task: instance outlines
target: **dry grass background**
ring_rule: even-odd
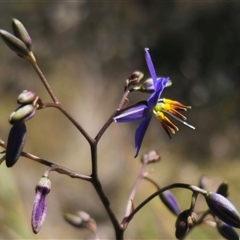
[[[157,7],[161,13],[170,11],[170,4],[151,3],[151,9],[144,9],[143,5],[148,3],[120,2],[109,3],[76,1],[72,2],[65,1],[57,3],[32,2],[25,3],[0,3],[2,20],[0,28],[10,30],[11,18],[15,17],[24,23],[33,38],[34,48],[39,64],[59,99],[66,109],[94,136],[116,107],[120,99],[125,79],[131,71],[142,70],[148,76],[143,54],[143,47],[157,44],[151,38],[154,34],[154,29],[150,29],[147,36],[142,31],[148,28],[144,21],[151,22],[151,10]],[[34,199],[34,188],[46,168],[27,159],[21,158],[14,168],[8,169],[2,164],[0,170],[0,239],[88,239],[92,237],[87,231],[75,229],[67,224],[62,217],[64,211],[86,210],[97,220],[100,239],[113,239],[114,235],[111,224],[98,197],[90,184],[51,172],[52,189],[48,199],[48,214],[44,225],[37,236],[32,233],[30,224],[31,210]],[[175,182],[183,182],[197,184],[200,177],[204,174],[213,178],[212,191],[216,188],[221,181],[226,180],[230,185],[230,199],[240,210],[239,183],[239,156],[229,153],[231,146],[235,146],[234,151],[239,147],[239,137],[231,138],[223,137],[228,126],[234,125],[232,137],[239,134],[239,128],[236,119],[225,121],[218,130],[219,117],[207,107],[204,116],[203,107],[194,106],[187,114],[190,123],[197,127],[194,132],[179,124],[180,132],[170,141],[155,118],[151,123],[140,153],[156,148],[162,158],[161,164],[150,166],[151,176],[163,186]],[[27,123],[28,134],[25,150],[52,161],[85,174],[90,173],[90,152],[87,143],[71,124],[55,109],[39,110],[34,118]],[[141,167],[139,159],[133,159],[134,152],[133,143],[134,131],[137,124],[112,124],[103,137],[99,145],[99,174],[104,188],[119,219],[123,216],[125,204],[132,185]],[[0,47],[0,67],[1,99],[0,130],[1,138],[6,140],[10,127],[7,121],[9,114],[17,107],[16,100],[17,96],[22,90],[27,89],[37,92],[44,101],[50,100],[38,78],[29,64],[19,58],[2,43]],[[126,239],[173,239],[175,218],[164,208],[159,200],[155,199],[138,214],[129,225],[125,235]],[[164,96],[168,94],[173,98],[188,104],[189,97],[184,88],[188,82],[184,79],[184,84],[177,83],[165,91]],[[221,239],[214,229],[202,225],[189,235],[189,239]],[[186,9],[194,10],[219,8],[219,4],[191,5],[174,2],[179,11],[190,15]],[[135,200],[136,205],[156,189],[143,181]],[[183,190],[174,190],[182,210],[190,205],[190,194]],[[202,142],[208,143],[211,154],[207,155],[198,145]],[[208,123],[216,128],[215,137],[210,139]],[[159,23],[154,14],[151,27]],[[98,22],[102,21],[101,16],[105,16],[105,22],[99,27]],[[135,94],[131,97],[132,101],[139,99],[139,95]],[[137,35],[136,39],[131,41],[133,35]],[[120,13],[114,18],[114,12]],[[204,208],[204,202],[198,203]]]

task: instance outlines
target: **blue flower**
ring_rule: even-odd
[[[176,110],[186,110],[190,107],[169,99],[160,99],[162,92],[169,82],[169,78],[157,78],[157,77],[150,55],[148,51],[149,49],[145,47],[145,57],[152,80],[153,84],[153,92],[147,100],[148,101],[142,101],[128,108],[123,110],[119,115],[113,118],[114,121],[119,123],[126,122],[141,121],[135,132],[135,157],[137,157],[145,134],[153,114],[159,119],[163,127],[170,137],[170,133],[175,133],[178,129],[162,112],[166,112],[180,121],[189,126],[193,128],[193,127],[185,122],[186,118],[180,113]]]

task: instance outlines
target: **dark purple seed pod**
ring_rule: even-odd
[[[168,191],[164,191],[164,192],[159,194],[159,196],[161,200],[164,204],[174,215],[178,216],[180,212],[180,210],[177,202],[174,196],[171,192],[170,190],[166,190]]]
[[[25,44],[20,39],[16,37],[12,34],[4,30],[0,30],[0,35],[5,43],[6,43],[6,45],[21,57],[26,58],[29,56],[30,51]]]
[[[224,182],[220,184],[216,192],[219,194],[220,194],[225,197],[228,197],[229,194],[228,189],[229,191],[228,184],[227,182]]]
[[[26,132],[27,132],[25,124],[17,124],[19,125],[14,125],[11,129],[9,134],[7,143],[5,161],[6,161],[6,165],[7,167],[11,167],[16,163],[19,158],[24,146],[26,138]]]
[[[221,221],[218,221],[217,224],[217,229],[218,231],[221,235],[223,237],[226,239],[231,240],[238,240],[240,239],[237,233],[232,227],[225,223]]]
[[[240,228],[240,215],[239,213],[233,204],[226,198],[220,194],[211,192],[209,192],[205,195],[205,199],[208,206],[212,213],[221,220],[229,225],[233,227]]]
[[[11,114],[9,118],[9,123],[13,125],[19,124],[24,122],[28,120],[34,116],[36,111],[36,107],[31,104],[27,104],[29,105],[22,105],[13,112]]]
[[[188,217],[191,215],[190,210],[185,210],[179,214],[176,221],[175,226],[176,227],[175,234],[176,238],[179,239],[183,238],[188,231],[189,228],[188,223]]]
[[[18,20],[13,18],[12,22],[12,26],[14,33],[14,35],[18,38],[26,45],[29,50],[31,50],[32,45],[32,41],[30,36],[23,24]]]
[[[32,212],[32,216],[31,220],[32,228],[33,231],[36,235],[38,233],[45,220],[47,212],[47,196],[49,193],[51,189],[51,182],[49,178],[45,176],[43,176],[36,187],[35,192],[36,192],[35,197],[34,204]]]

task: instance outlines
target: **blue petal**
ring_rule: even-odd
[[[134,157],[136,158],[138,155],[143,139],[149,124],[152,116],[150,115],[148,115],[139,125],[136,130],[135,135],[135,149],[136,153]]]
[[[152,62],[151,57],[148,51],[150,49],[146,48],[145,49],[145,57],[148,67],[150,73],[153,80],[153,82],[155,90],[156,90],[157,79],[157,75],[156,74],[155,69]]]
[[[157,82],[155,92],[151,95],[147,101],[148,106],[149,108],[153,108],[157,103],[163,90],[164,90],[164,86],[165,88],[167,81],[168,83],[169,78],[159,78]]]
[[[124,122],[131,122],[141,120],[145,118],[149,113],[149,108],[147,106],[145,100],[144,103],[142,102],[139,104],[137,104],[123,112],[117,116],[113,118],[114,121],[119,123]]]

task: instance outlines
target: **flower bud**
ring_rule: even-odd
[[[161,200],[164,204],[174,215],[178,216],[178,215],[180,212],[180,210],[177,202],[174,196],[171,192],[172,191],[168,190],[166,191],[165,191],[159,194],[159,196]]]
[[[27,47],[24,42],[23,42],[18,38],[16,37],[12,34],[4,30],[0,30],[0,34],[3,40],[10,49],[11,49],[21,57],[26,58],[29,56],[30,52],[30,51]]]
[[[32,41],[26,29],[22,23],[18,20],[13,18],[12,22],[12,26],[14,33],[14,35],[18,38],[26,45],[29,50],[31,50],[32,42]]]
[[[146,164],[152,163],[159,162],[161,159],[157,152],[154,150],[152,150],[142,156],[141,161],[143,163],[148,163]]]
[[[91,218],[89,214],[83,211],[79,211],[77,214],[65,213],[64,215],[64,219],[73,226],[77,228],[86,228],[93,232],[96,232],[97,228],[97,226],[95,220],[92,218]]]
[[[190,214],[190,211],[189,210],[185,210],[179,214],[176,221],[175,226],[176,227],[175,234],[176,238],[179,239],[183,238],[187,232],[189,228],[188,225],[188,218]]]
[[[14,125],[22,123],[28,120],[34,116],[36,111],[36,107],[35,107],[31,104],[27,104],[29,105],[21,105],[18,109],[17,107],[16,111],[12,112],[9,118],[9,120],[10,124]]]
[[[36,192],[35,197],[34,204],[32,212],[32,216],[31,220],[32,228],[33,231],[36,235],[38,233],[45,220],[47,211],[47,195],[49,194],[51,187],[51,182],[49,178],[45,176],[42,176],[40,180],[36,187],[35,192]]]
[[[70,213],[65,213],[64,215],[64,219],[70,224],[73,226],[79,228],[77,227],[82,227],[82,223],[83,221],[80,216],[75,215]]]
[[[223,237],[226,239],[234,240],[238,240],[240,239],[236,231],[230,226],[225,223],[221,222],[223,221],[218,221],[217,224],[217,229],[218,231],[221,235]]]
[[[219,194],[220,194],[225,197],[228,197],[229,193],[228,192],[228,183],[226,182],[224,182],[220,184],[216,192]]]
[[[152,78],[148,78],[150,79],[147,79],[137,86],[134,87],[133,90],[142,92],[147,93],[153,93],[154,91],[153,79]],[[165,86],[166,87],[168,87],[172,85],[172,82],[169,78]]]
[[[19,125],[14,125],[11,129],[9,134],[7,143],[6,154],[5,158],[6,164],[7,167],[11,167],[16,163],[20,156],[24,146],[26,138],[26,128],[25,124],[17,124]]]
[[[135,90],[147,93],[153,93],[154,91],[153,81],[150,77],[149,79],[145,80],[143,83],[138,86],[134,87],[134,91]]]
[[[25,90],[20,94],[19,95],[17,101],[20,104],[33,104],[31,103],[36,102],[37,97],[38,98],[37,94],[27,90]]]
[[[239,213],[233,204],[226,198],[220,194],[211,192],[209,192],[205,195],[205,199],[209,208],[215,216],[229,225],[235,227],[240,228],[240,215]]]
[[[208,185],[209,179],[205,176],[201,176],[199,180],[198,187],[204,189],[206,189],[207,185]]]
[[[132,90],[134,89],[133,87],[137,85],[140,81],[143,78],[144,74],[138,71],[133,72],[128,78],[127,78],[125,86],[125,90],[128,89],[128,90]]]

